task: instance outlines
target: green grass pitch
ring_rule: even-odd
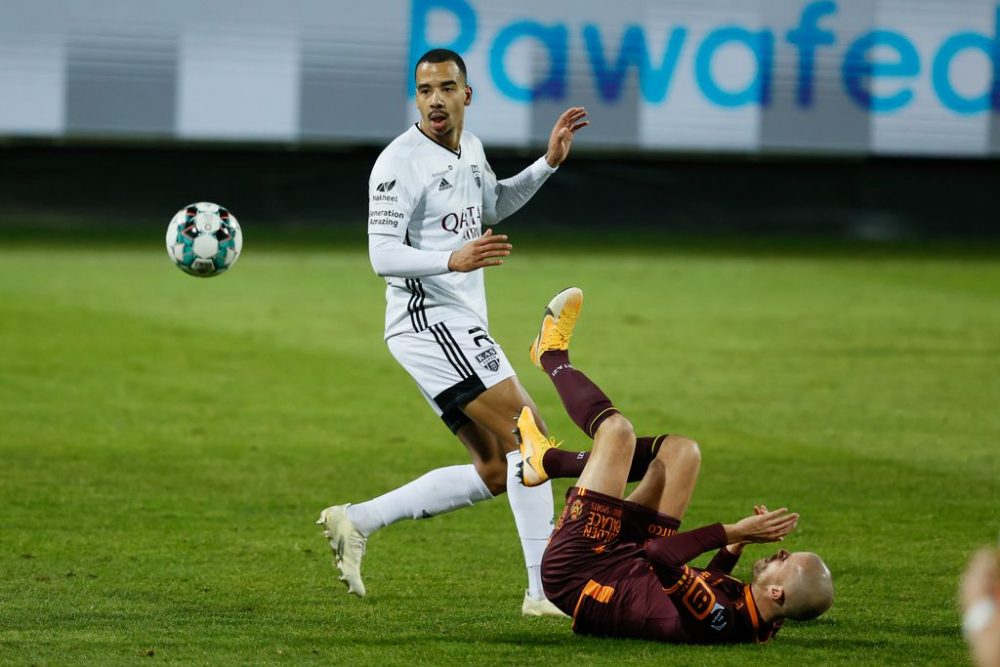
[[[694,436],[703,445],[703,472],[686,525],[738,519],[759,502],[801,511],[800,527],[785,546],[823,553],[834,573],[838,600],[817,623],[791,624],[766,646],[689,647],[575,637],[567,622],[519,617],[525,575],[512,518],[505,498],[431,520],[398,524],[372,537],[364,567],[370,597],[362,601],[344,595],[314,520],[325,505],[368,498],[438,466],[467,462],[461,446],[435,418],[382,342],[383,288],[358,247],[271,247],[248,233],[245,255],[229,274],[207,281],[173,269],[159,244],[92,249],[20,243],[0,250],[0,664],[110,664],[147,662],[333,664],[537,664],[805,665],[964,664],[955,600],[956,583],[970,550],[997,538],[1000,431],[1000,263],[988,253],[825,253],[582,246],[555,254],[543,241],[522,243],[508,264],[488,274],[491,326],[556,435],[573,448],[589,445],[567,419],[547,379],[529,365],[526,350],[549,295],[572,283],[585,288],[586,304],[573,349],[574,362],[602,385],[643,434],[670,431]],[[745,576],[760,547],[750,550],[736,573]],[[556,485],[557,512],[566,486]]]

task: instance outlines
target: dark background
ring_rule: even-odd
[[[519,223],[554,229],[611,230],[693,235],[734,235],[864,239],[874,241],[956,238],[1000,239],[995,209],[1000,178],[1000,161],[884,158],[809,158],[790,156],[690,156],[666,155],[629,158],[577,151],[523,212]],[[72,143],[24,141],[0,145],[0,225],[50,234],[92,226],[138,231],[165,225],[174,212],[193,200],[215,201],[231,208],[245,226],[266,224],[270,231],[319,230],[363,238],[365,234],[367,178],[380,148],[287,148],[241,146]],[[501,178],[516,173],[536,157],[539,152],[489,151],[491,164]]]

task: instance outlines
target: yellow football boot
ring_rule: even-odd
[[[529,356],[532,363],[541,370],[541,355],[545,352],[555,350],[567,350],[577,321],[582,308],[583,298],[582,290],[576,287],[570,287],[560,292],[550,301],[545,310],[539,332],[529,350]]]
[[[522,456],[522,465],[520,476],[524,485],[528,487],[538,486],[546,482],[549,478],[543,467],[542,459],[546,451],[552,448],[559,447],[562,443],[556,443],[555,438],[548,438],[544,436],[535,423],[531,409],[525,405],[517,419],[517,427],[514,431],[515,437],[519,445]]]

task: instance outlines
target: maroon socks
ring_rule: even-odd
[[[600,424],[611,415],[619,413],[610,400],[584,373],[571,366],[568,351],[555,351],[543,352],[540,360],[543,368],[552,380],[569,416],[587,436],[593,438]],[[589,452],[566,451],[552,448],[543,455],[542,465],[550,478],[578,478],[589,458]],[[641,480],[650,463],[656,456],[665,435],[638,438],[629,473],[629,482]]]
[[[576,452],[553,448],[546,451],[542,459],[542,465],[549,478],[579,478],[591,452]],[[649,465],[656,456],[666,435],[662,435],[654,437],[638,437],[629,473],[628,481],[633,482],[641,480]]]
[[[583,373],[573,368],[570,363],[568,351],[549,351],[541,355],[541,364],[555,386],[569,417],[592,439],[599,425],[610,416],[619,412],[612,404],[609,398]]]

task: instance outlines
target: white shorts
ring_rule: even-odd
[[[463,407],[489,388],[510,377],[515,376],[515,372],[501,348],[479,324],[464,325],[439,323],[419,332],[407,332],[390,337],[387,342],[390,352],[415,381],[421,393],[435,412],[454,433],[471,420],[461,411]]]

